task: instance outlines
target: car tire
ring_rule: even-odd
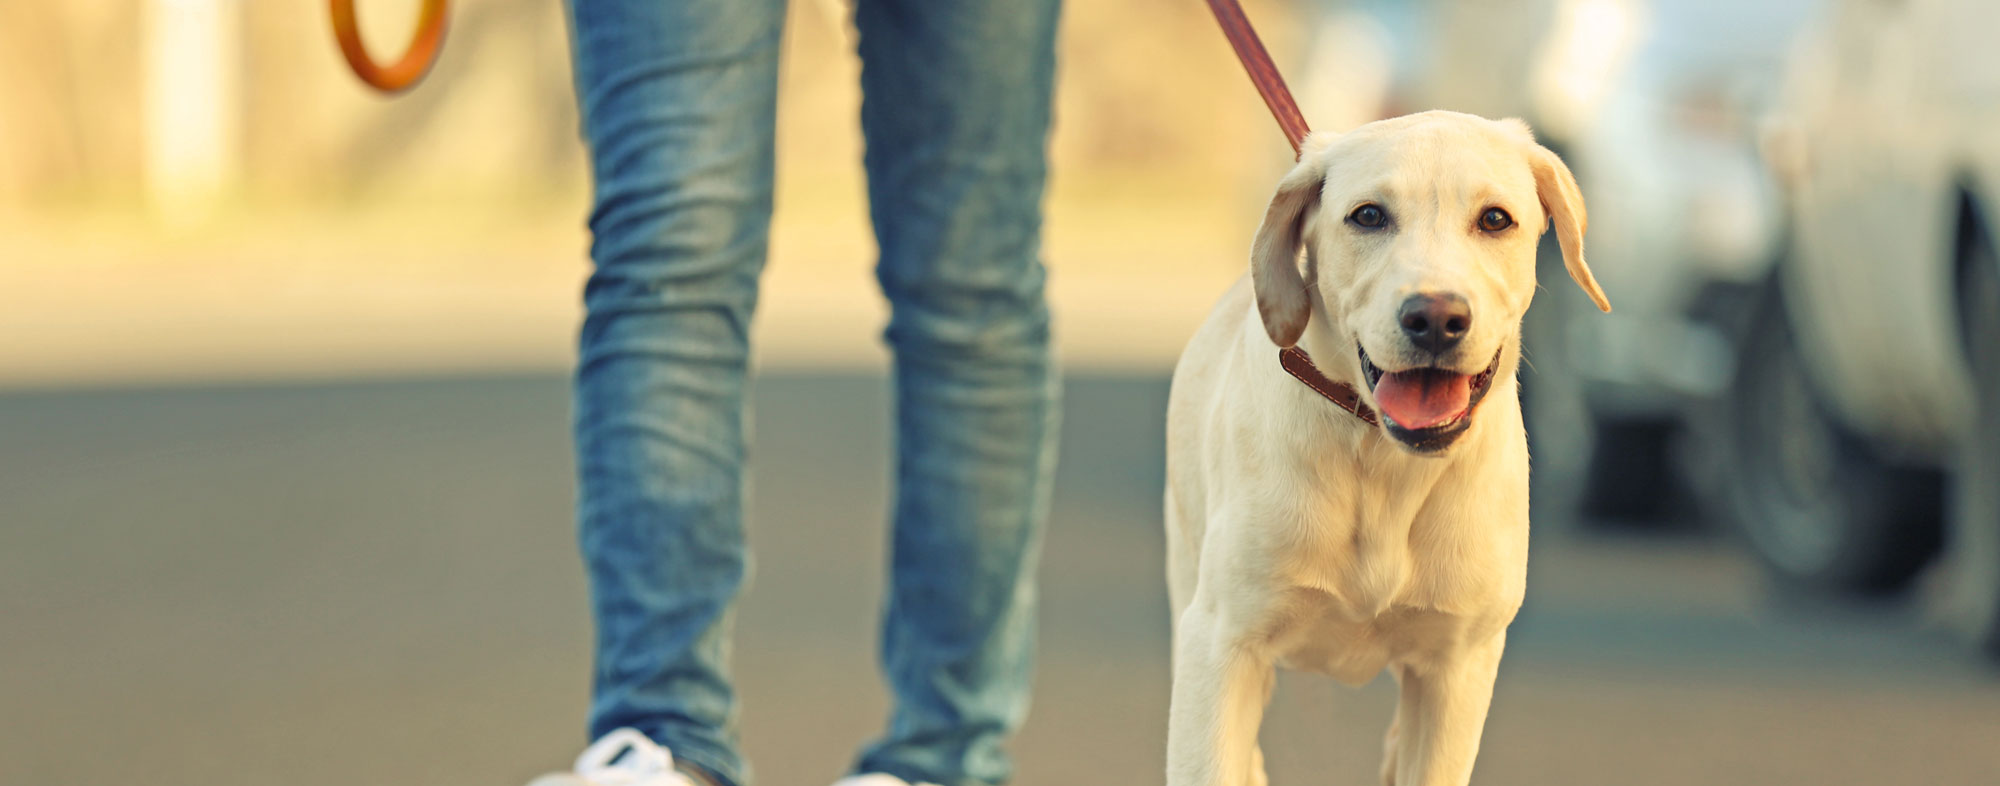
[[[1683,424],[1674,419],[1603,412],[1593,406],[1565,344],[1570,320],[1597,318],[1597,310],[1569,292],[1559,297],[1540,298],[1523,320],[1523,337],[1526,365],[1520,379],[1523,414],[1530,443],[1532,516],[1537,526],[1584,531],[1660,531],[1685,521],[1684,484],[1669,451]],[[1538,275],[1544,282],[1568,276],[1554,233],[1546,233],[1538,250]]]
[[[1813,389],[1778,288],[1770,285],[1761,298],[1739,346],[1734,383],[1719,407],[1714,456],[1724,464],[1718,477],[1720,500],[1748,548],[1782,587],[1853,594],[1882,594],[1903,588],[1939,550],[1943,522],[1939,473],[1882,460],[1867,443],[1837,422]]]
[[[1968,373],[1972,382],[1973,399],[1972,422],[1959,440],[1954,464],[1950,518],[1951,560],[1948,583],[1953,621],[1984,653],[2000,658],[2000,259],[1996,259],[1992,243],[1975,234],[1961,241],[1960,309]]]
[[[1678,465],[1672,459],[1675,444],[1682,431],[1681,422],[1663,418],[1621,418],[1601,416],[1595,418],[1594,436],[1580,510],[1584,520],[1608,528],[1614,523],[1628,529],[1653,531],[1684,527],[1691,518],[1686,501],[1689,493],[1680,482]]]

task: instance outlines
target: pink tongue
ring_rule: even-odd
[[[1470,376],[1436,369],[1421,369],[1382,375],[1374,391],[1374,395],[1383,412],[1398,425],[1408,429],[1422,429],[1445,423],[1464,413],[1468,407],[1470,394]]]

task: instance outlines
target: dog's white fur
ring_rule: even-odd
[[[1279,664],[1363,685],[1386,667],[1400,683],[1400,702],[1387,736],[1383,781],[1402,786],[1464,786],[1469,780],[1505,639],[1524,592],[1528,539],[1528,458],[1515,377],[1520,355],[1520,323],[1535,290],[1535,248],[1552,216],[1570,273],[1601,308],[1609,307],[1581,257],[1585,212],[1573,178],[1557,157],[1534,142],[1525,123],[1428,111],[1309,139],[1298,166],[1281,181],[1253,245],[1250,276],[1227,293],[1192,340],[1174,373],[1168,422],[1167,564],[1175,622],[1168,786],[1265,785],[1257,732]],[[1444,450],[1423,455],[1326,400],[1280,369],[1276,349],[1298,343],[1330,377],[1353,385],[1372,406],[1356,347],[1388,372],[1427,364],[1398,328],[1397,308],[1412,293],[1463,295],[1474,317],[1460,349],[1436,364],[1474,374],[1499,355],[1497,375],[1463,435]],[[1388,228],[1367,232],[1346,221],[1364,203],[1382,206],[1392,218]],[[1490,206],[1508,211],[1516,226],[1488,233],[1476,223]]]

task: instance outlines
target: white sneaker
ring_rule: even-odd
[[[585,749],[575,762],[573,772],[547,774],[532,781],[528,786],[701,786],[695,780],[674,768],[671,752],[634,728],[620,728],[606,734]]]
[[[912,784],[892,775],[877,773],[870,773],[858,775],[849,776],[836,782],[833,786],[937,786],[926,782],[922,783]]]

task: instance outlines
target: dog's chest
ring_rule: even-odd
[[[1351,617],[1351,610],[1323,595],[1315,598],[1308,592],[1301,592],[1288,623],[1273,636],[1280,665],[1293,670],[1323,673],[1349,685],[1360,686],[1372,680],[1388,663],[1406,660],[1440,648],[1462,625],[1462,621],[1434,610],[1398,606],[1368,618]]]
[[[1283,665],[1294,669],[1325,673],[1351,685],[1368,682],[1408,641],[1403,625],[1424,613],[1407,605],[1413,562],[1405,550],[1366,547],[1362,542],[1338,553],[1298,568],[1282,606],[1281,621],[1271,637]]]
[[[1288,585],[1272,637],[1281,664],[1288,668],[1323,673],[1350,684],[1366,684],[1389,663],[1418,659],[1447,648],[1475,629],[1511,616],[1507,593],[1497,593],[1493,560],[1466,557],[1478,550],[1435,550],[1412,544],[1407,531],[1399,528],[1394,537],[1382,537],[1383,533],[1345,531],[1303,550],[1286,572]]]

